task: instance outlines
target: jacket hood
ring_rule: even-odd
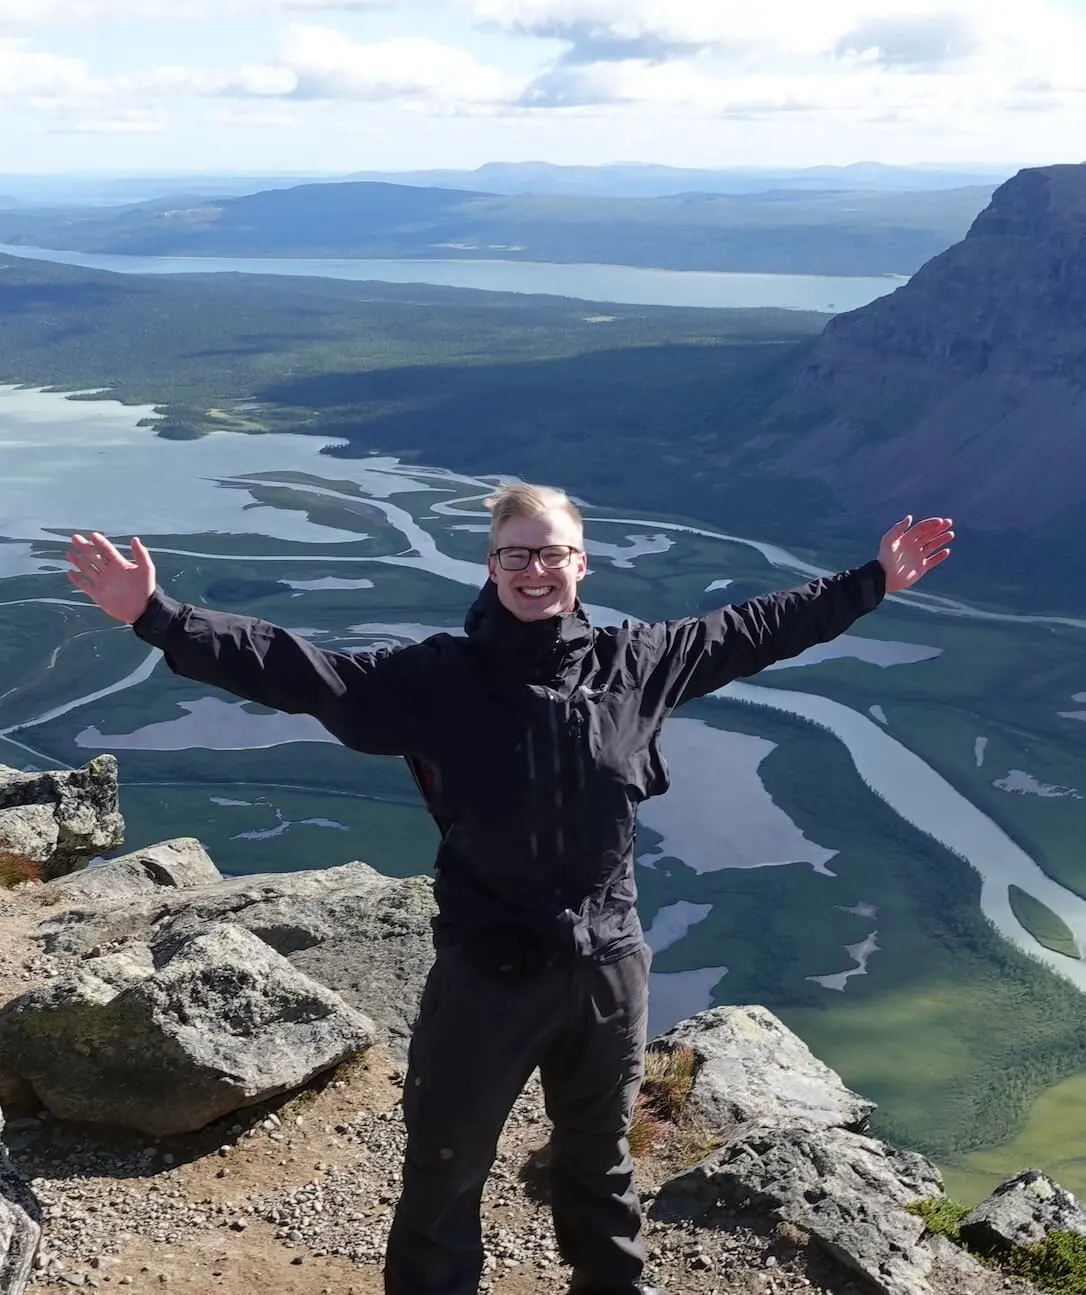
[[[592,626],[579,599],[570,613],[541,620],[528,622],[519,620],[501,602],[494,582],[488,578],[465,616],[464,629],[470,639],[519,674],[552,677],[560,676],[589,649],[593,637]]]

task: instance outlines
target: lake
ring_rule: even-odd
[[[308,258],[151,257],[81,253],[0,244],[0,251],[16,256],[109,271],[134,274],[241,273],[326,277],[348,280],[427,284],[502,292],[554,295],[606,303],[716,308],[770,307],[836,313],[853,310],[889,293],[907,281],[902,277],[841,277],[677,271],[616,265],[539,263],[498,260],[399,260]]]
[[[1035,897],[1086,946],[1086,901],[1077,865],[1086,797],[1076,786],[1080,703],[1083,622],[977,609],[941,597],[936,579],[925,593],[889,602],[842,637],[689,707],[669,722],[662,738],[673,788],[642,808],[637,873],[643,919],[654,952],[652,1030],[720,1002],[766,1002],[851,1084],[880,1102],[896,1130],[924,1148],[975,1146],[979,1125],[974,1095],[997,1073],[1032,1072],[1036,1052],[1086,985],[1086,963],[1047,948],[1009,901],[1010,884]],[[347,753],[312,719],[273,713],[171,675],[158,654],[95,610],[64,579],[66,537],[75,528],[143,538],[154,553],[162,583],[179,597],[266,617],[329,650],[360,650],[457,629],[482,576],[483,497],[495,481],[379,458],[335,459],[320,436],[215,433],[196,441],[169,441],[136,424],[152,410],[0,387],[0,762],[21,767],[78,766],[102,750],[118,755],[129,847],[184,835],[199,836],[221,867],[235,874],[328,866],[360,857],[394,875],[430,871],[436,837],[402,762]],[[779,588],[821,573],[813,559],[727,531],[589,507],[587,606],[597,624],[689,614],[724,601],[733,582]],[[977,1194],[992,1183],[990,1149]]]

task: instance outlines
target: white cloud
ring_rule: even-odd
[[[0,24],[90,21],[123,14],[144,17],[281,15],[399,7],[403,33],[368,42],[347,36],[330,24],[301,21],[286,26],[277,48],[253,48],[250,60],[222,67],[154,65],[119,75],[99,76],[84,60],[48,53],[20,39],[0,37],[0,96],[43,114],[47,125],[62,132],[145,133],[164,130],[183,100],[205,100],[199,121],[226,128],[303,125],[316,132],[330,104],[354,124],[355,105],[379,105],[439,119],[467,115],[511,118],[510,130],[525,131],[527,120],[608,119],[646,130],[650,123],[751,120],[817,123],[849,135],[865,124],[886,139],[912,127],[934,138],[947,131],[962,139],[1000,130],[997,121],[1065,120],[1086,106],[1086,82],[1079,57],[1086,46],[1086,17],[1054,0],[1036,0],[1031,10],[985,0],[843,0],[606,0],[425,0],[460,12],[463,23],[504,32],[518,41],[514,72],[459,46],[421,36],[415,0],[207,0],[0,0]],[[394,18],[384,18],[382,32],[395,31]],[[143,48],[154,54],[153,28]]]
[[[897,11],[858,0],[764,0],[759,4],[729,0],[708,4],[701,0],[462,0],[480,21],[511,31],[565,41],[566,49],[530,84],[521,103],[532,111],[584,111],[643,105],[692,116],[754,116],[787,113],[858,113],[864,120],[940,122],[953,129],[992,111],[1065,110],[1086,88],[1079,57],[1086,46],[1086,14],[1076,14],[1054,0],[1042,0],[1027,12],[1024,6],[993,6],[986,0],[913,0]]]
[[[0,38],[0,98],[10,98],[30,103],[57,98],[64,99],[74,95],[93,93],[101,84],[94,78],[83,60],[33,50],[25,41],[11,38]]]
[[[391,7],[395,0],[0,0],[0,27],[34,26],[96,23],[118,18],[131,18],[177,22],[272,16],[280,14],[326,12],[359,12]]]
[[[57,114],[50,128],[51,133],[70,134],[99,134],[104,135],[161,133],[167,129],[169,120],[165,113],[157,109],[129,108],[118,107],[99,115],[87,115],[77,112],[73,114],[63,110]]]
[[[516,99],[523,89],[523,80],[482,62],[467,51],[419,37],[404,37],[369,43],[352,40],[334,28],[296,24],[289,29],[280,57],[272,64],[250,66],[220,80],[209,92],[240,98],[256,97],[304,100],[405,101],[449,108],[466,108],[509,103]]]

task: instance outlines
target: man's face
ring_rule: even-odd
[[[505,566],[492,553],[488,558],[489,573],[496,585],[500,601],[514,616],[523,621],[541,620],[572,611],[576,601],[578,584],[586,575],[587,559],[583,551],[583,535],[580,527],[564,510],[558,509],[536,518],[514,517],[503,523],[496,537],[494,547],[501,550]],[[563,547],[576,550],[562,566],[547,566],[542,559],[567,556],[558,552]],[[512,570],[506,568],[525,556],[518,549],[534,550],[526,567]],[[553,550],[541,554],[537,550]]]

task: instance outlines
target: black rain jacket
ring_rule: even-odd
[[[344,745],[361,752],[405,757],[442,833],[436,862],[437,938],[483,938],[489,930],[517,931],[533,946],[609,962],[642,945],[633,867],[637,808],[643,800],[667,791],[670,776],[658,745],[663,720],[681,704],[838,636],[882,601],[886,583],[878,561],[804,586],[689,618],[594,629],[580,605],[569,615],[530,624],[506,612],[489,580],[466,615],[464,637],[442,632],[419,643],[358,653],[327,651],[264,620],[180,604],[157,590],[133,629],[143,640],[161,649],[173,672],[277,710],[312,715]]]

